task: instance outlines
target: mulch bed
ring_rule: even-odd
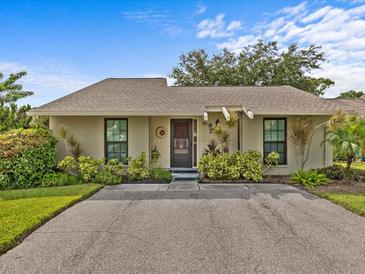
[[[241,179],[235,180],[214,180],[207,178],[204,177],[200,178],[198,182],[201,184],[227,184],[242,183],[265,184],[289,184],[290,180],[290,176],[276,176],[272,175],[274,176],[265,176],[262,182],[257,182],[246,180]]]
[[[310,191],[321,192],[339,192],[360,193],[364,194],[365,192],[365,183],[361,182],[353,182],[355,181],[350,182],[334,181],[334,182],[328,185],[324,186],[319,186],[312,189],[310,189]]]

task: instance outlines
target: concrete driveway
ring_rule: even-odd
[[[0,257],[0,273],[258,273],[364,273],[365,265],[365,219],[349,212],[327,201],[284,185],[245,185],[232,189],[225,185],[222,190],[207,186],[199,191],[180,191],[168,192],[161,188],[159,192],[152,188],[138,191],[134,188],[107,187],[89,199],[74,206],[50,221],[26,238],[24,242]]]

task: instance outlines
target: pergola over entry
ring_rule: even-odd
[[[208,113],[211,112],[222,112],[226,120],[229,120],[230,118],[230,114],[228,110],[228,109],[231,111],[244,112],[246,116],[250,119],[254,119],[254,114],[252,111],[248,110],[243,106],[205,106],[206,110],[204,111],[203,116],[204,122],[208,122],[209,116],[208,118]]]

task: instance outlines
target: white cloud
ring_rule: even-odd
[[[139,10],[127,11],[122,13],[124,18],[130,20],[134,21],[141,24],[144,24],[153,28],[160,29],[161,33],[167,34],[170,36],[175,36],[182,32],[182,28],[181,28],[176,24],[175,20],[169,11],[159,11],[151,9],[146,10]]]
[[[292,16],[296,16],[300,14],[303,15],[303,12],[306,12],[307,1],[305,1],[295,6],[286,7],[281,10],[281,12],[287,15]]]
[[[197,37],[201,39],[204,38],[220,38],[232,36],[237,30],[241,29],[241,22],[237,20],[232,21],[227,24],[224,20],[224,14],[219,14],[213,19],[205,19],[200,22],[197,26]]]
[[[26,71],[27,75],[18,81],[24,86],[24,89],[33,91],[36,95],[22,99],[22,103],[32,103],[34,106],[44,102],[77,90],[90,84],[96,80],[78,73],[63,63],[53,60],[38,60],[37,62],[30,64],[23,64],[15,62],[0,61],[0,71],[7,77],[10,73],[14,73],[22,71]]]
[[[203,5],[199,5],[196,11],[195,12],[196,15],[200,15],[206,12],[207,8],[207,6]]]
[[[237,53],[249,44],[253,44],[259,39],[263,39],[267,41],[275,40],[279,42],[280,47],[284,47],[291,43],[296,42],[302,47],[306,47],[312,43],[321,46],[329,62],[323,65],[323,70],[317,71],[315,75],[320,75],[334,80],[336,84],[326,92],[326,96],[334,96],[340,92],[353,89],[365,90],[365,4],[353,4],[345,8],[332,5],[320,6],[309,6],[307,2],[303,2],[293,7],[286,7],[267,17],[264,21],[260,22],[250,29],[245,30],[245,34],[240,36],[231,36],[228,40],[218,44],[219,48],[228,48]],[[211,34],[209,37],[215,38]]]

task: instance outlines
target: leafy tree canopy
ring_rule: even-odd
[[[299,49],[298,44],[291,44],[284,50],[279,49],[277,42],[267,42],[259,41],[254,45],[250,45],[246,47],[238,54],[225,49],[221,52],[210,57],[206,51],[202,49],[194,50],[180,56],[179,64],[174,68],[169,76],[175,78],[175,85],[184,86],[207,86],[211,85],[215,86],[232,85],[289,85],[309,92],[318,96],[323,95],[325,89],[334,84],[334,81],[327,78],[318,78],[310,76],[313,71],[321,68],[322,63],[326,61],[324,55],[319,46],[311,45],[305,49]]]
[[[340,93],[340,95],[336,98],[343,99],[353,99],[360,98],[363,94],[364,96],[364,92],[360,91],[351,90],[346,92]]]
[[[20,99],[34,94],[30,91],[24,91],[22,85],[20,84],[14,83],[18,80],[28,74],[24,71],[18,73],[12,74],[9,75],[8,79],[3,80],[5,81],[0,81],[0,99],[0,103],[4,104],[5,103],[13,103]],[[0,80],[4,77],[2,73],[0,73]]]

